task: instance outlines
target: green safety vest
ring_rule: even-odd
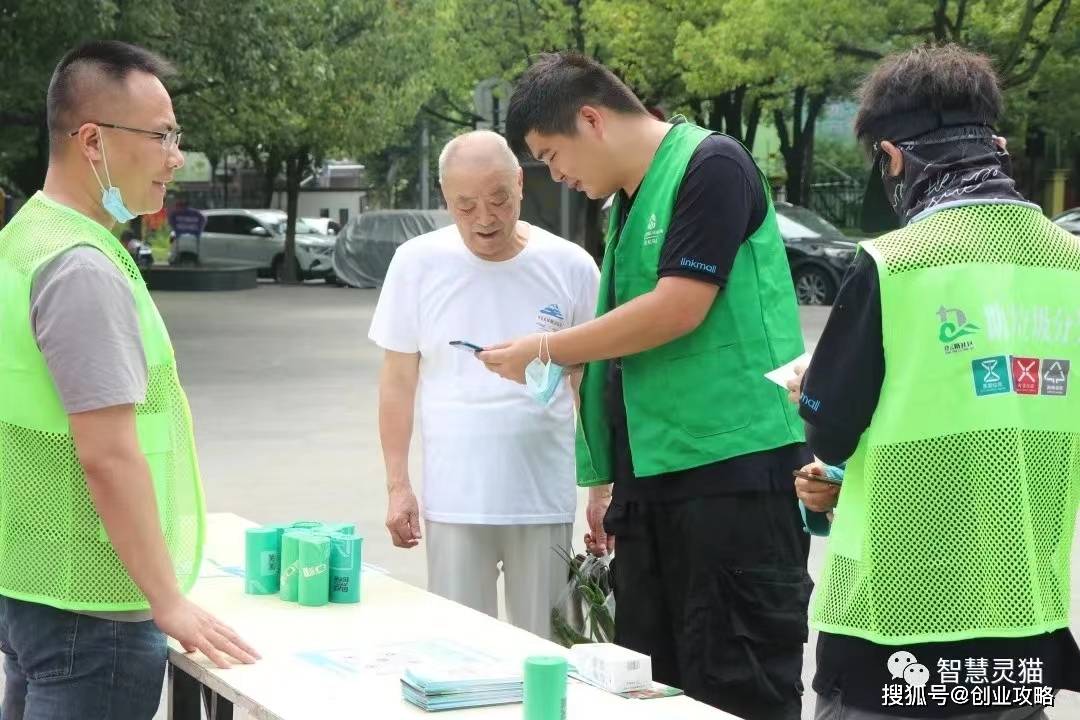
[[[623,386],[630,446],[635,476],[644,477],[692,468],[738,456],[804,441],[802,424],[785,391],[765,378],[764,374],[802,354],[803,344],[791,274],[766,179],[761,175],[768,206],[764,222],[738,250],[726,287],[720,292],[702,324],[692,332],[669,343],[622,359]],[[684,122],[674,125],[661,143],[640,186],[621,233],[619,234],[620,200],[612,206],[602,270],[597,315],[609,312],[613,271],[615,303],[622,305],[656,288],[660,255],[679,189],[694,150],[713,132]],[[608,374],[606,361],[587,364],[583,380],[578,442],[578,484],[595,485],[611,481],[612,452],[610,423],[605,403]],[[694,258],[682,258],[683,264],[708,271],[708,266]]]
[[[135,301],[149,378],[145,401],[135,406],[138,439],[151,471],[162,530],[181,590],[187,593],[198,576],[204,536],[205,514],[188,404],[179,382],[173,350],[166,328],[130,255],[107,229],[83,215],[48,199],[39,191],[0,232],[0,595],[75,611],[119,611],[148,609],[148,601],[132,580],[109,541],[91,499],[70,431],[69,420],[30,326],[31,287],[37,270],[74,246],[87,245],[102,251],[127,278]]]
[[[1070,553],[1080,485],[1080,389],[1071,371],[1080,356],[1080,243],[1028,205],[997,203],[946,208],[861,247],[875,259],[880,281],[885,373],[877,409],[848,466],[830,535],[824,572],[811,615],[816,628],[887,645],[953,641],[985,637],[1026,637],[1066,627],[1070,603]]]

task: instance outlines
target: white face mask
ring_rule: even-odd
[[[564,372],[563,367],[550,361],[550,353],[548,363],[542,361],[544,345],[548,340],[549,333],[545,333],[541,338],[537,357],[529,363],[525,370],[525,382],[527,390],[534,400],[541,404],[546,405],[550,403],[563,378]]]

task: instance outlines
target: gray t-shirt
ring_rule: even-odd
[[[126,277],[101,251],[89,246],[79,246],[61,254],[39,270],[32,284],[30,322],[39,348],[42,352],[65,410],[71,414],[142,402],[146,395],[148,374],[134,298]],[[137,622],[152,619],[149,611],[89,612],[83,614],[109,620]]]

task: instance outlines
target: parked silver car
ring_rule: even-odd
[[[206,222],[198,248],[199,260],[203,262],[234,262],[258,265],[260,275],[272,277],[279,282],[285,279],[284,255],[287,215],[284,211],[264,209],[213,209],[204,211]],[[298,218],[296,222],[296,243],[297,277],[302,279],[325,278],[333,271],[334,238],[317,232]],[[186,254],[194,252],[194,246],[188,248],[181,245],[176,255],[182,260]]]

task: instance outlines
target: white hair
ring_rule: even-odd
[[[495,147],[496,157],[504,161],[509,169],[516,171],[521,167],[517,157],[511,149],[503,136],[489,130],[475,130],[456,136],[445,145],[440,154],[438,164],[438,176],[441,184],[445,176],[447,169],[455,157],[465,145],[478,140],[490,141]]]

